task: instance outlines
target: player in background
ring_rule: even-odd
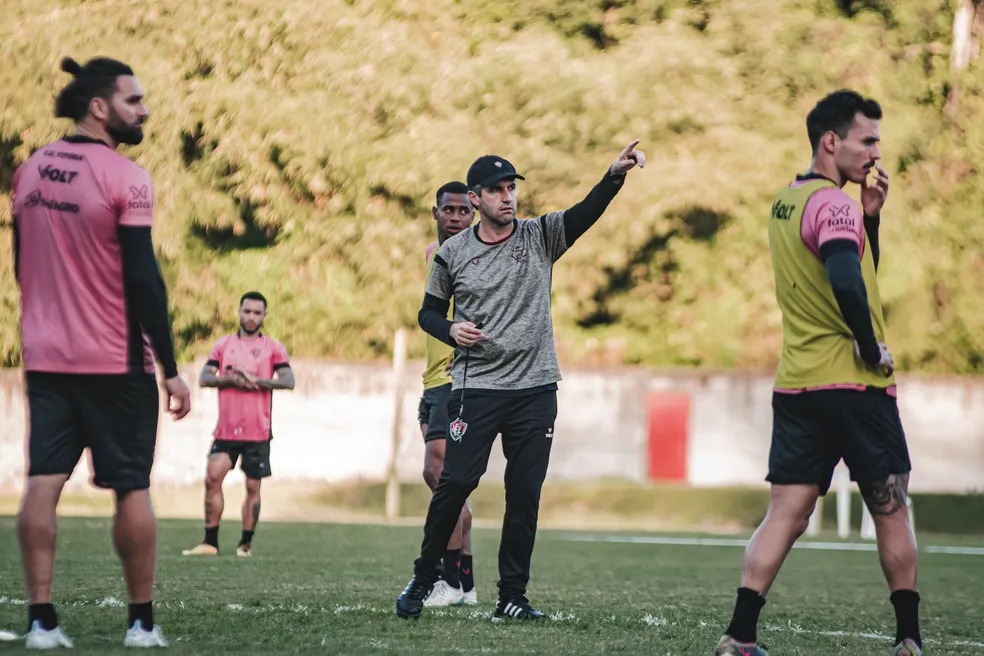
[[[807,130],[813,153],[811,169],[781,190],[773,203],[768,227],[777,298],[782,313],[783,343],[772,402],[774,421],[767,480],[772,484],[768,513],[747,546],[732,620],[714,653],[718,655],[764,656],[766,650],[756,643],[758,616],[781,565],[796,539],[805,531],[817,500],[828,491],[835,466],[843,457],[874,519],[881,567],[889,586],[896,617],[895,656],[919,656],[921,650],[918,611],[916,542],[908,516],[906,499],[911,465],[896,400],[893,359],[887,347],[884,318],[876,273],[880,258],[879,223],[888,190],[888,175],[879,165],[879,122],[883,113],[878,103],[846,89],[822,98],[807,116]],[[848,182],[860,185],[860,204],[842,190]]]
[[[261,505],[261,480],[271,475],[270,456],[270,442],[273,438],[271,421],[273,390],[294,390],[295,382],[287,351],[281,343],[262,333],[261,329],[267,313],[267,301],[260,292],[250,291],[241,296],[239,308],[240,330],[217,341],[200,375],[199,386],[218,388],[219,414],[207,463],[205,482],[205,529],[203,542],[190,549],[182,551],[184,555],[219,555],[218,531],[224,505],[222,482],[241,457],[241,468],[245,476],[246,494],[242,508],[242,533],[236,552],[237,556],[248,557],[252,555],[251,545],[258,521]]]
[[[168,646],[159,627],[154,625],[153,596],[156,562],[156,522],[149,493],[160,404],[153,363],[155,353],[163,369],[165,407],[176,420],[190,412],[190,392],[177,370],[170,328],[166,287],[156,260],[151,234],[154,195],[150,175],[141,167],[117,152],[118,146],[140,144],[148,114],[141,85],[128,65],[109,58],[93,58],[83,66],[66,57],[60,67],[74,77],[57,97],[55,115],[75,122],[75,134],[41,147],[14,173],[12,196],[14,266],[21,293],[22,352],[30,416],[28,482],[18,517],[18,534],[29,598],[27,649],[71,648],[72,642],[59,625],[52,598],[57,529],[56,508],[61,492],[86,448],[90,449],[94,485],[115,492],[113,543],[121,561],[130,602],[125,647]]]
[[[425,447],[424,480],[432,492],[436,487],[443,468],[449,421],[447,407],[452,388],[450,368],[456,352],[453,347],[425,333],[427,364],[423,376],[423,392],[418,411],[418,416]],[[477,605],[477,593],[475,589],[471,545],[471,514],[469,505],[466,501],[443,556],[441,579],[436,582],[433,590],[424,602],[427,607],[463,604]],[[437,240],[429,245],[426,252],[427,279],[429,279],[437,249],[450,237],[469,227],[474,220],[474,210],[468,198],[468,187],[460,181],[451,181],[439,188],[436,193],[436,204],[431,211],[436,222]],[[449,320],[453,315],[453,298],[448,314]]]

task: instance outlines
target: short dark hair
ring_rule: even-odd
[[[435,201],[436,206],[440,206],[442,197],[445,193],[462,194],[467,194],[469,190],[467,186],[463,182],[457,181],[450,181],[441,186],[436,192]]]
[[[134,74],[132,68],[126,64],[115,59],[100,57],[91,59],[83,66],[70,57],[64,57],[61,62],[61,69],[73,76],[73,80],[59,93],[55,105],[55,118],[68,118],[78,122],[88,114],[90,101],[96,97],[108,99],[115,93],[117,86],[117,78],[121,76],[130,76]]]
[[[264,306],[265,311],[267,307],[267,300],[260,292],[256,291],[250,291],[243,294],[240,300],[240,306],[241,308],[245,300],[250,300],[261,301]]]
[[[877,101],[867,98],[852,90],[842,89],[829,94],[818,102],[808,115],[806,121],[809,140],[814,154],[817,152],[821,138],[827,131],[832,131],[842,138],[846,137],[848,131],[853,124],[856,116],[859,112],[866,117],[873,120],[882,119],[882,109]]]

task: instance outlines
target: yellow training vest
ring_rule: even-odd
[[[430,335],[426,333],[426,368],[423,374],[423,386],[425,390],[451,383],[451,377],[446,371],[448,365],[454,357],[455,349]],[[427,260],[426,279],[430,278],[435,256],[439,247],[435,245],[428,255]],[[453,318],[453,299],[451,299],[448,316],[449,321]]]
[[[806,204],[812,194],[821,189],[837,186],[827,179],[815,179],[794,187],[789,185],[779,193],[772,207],[769,223],[769,240],[775,279],[777,301],[782,314],[783,342],[775,386],[781,389],[798,389],[840,384],[856,384],[884,388],[895,384],[895,380],[869,367],[854,355],[853,336],[841,313],[830,284],[823,261],[806,247],[801,235],[801,225]],[[869,248],[865,247],[861,257],[861,270],[866,288],[871,317],[876,339],[885,343],[885,327],[874,262]]]

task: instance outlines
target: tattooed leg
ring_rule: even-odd
[[[915,590],[917,583],[917,545],[909,520],[907,505],[909,474],[891,474],[882,481],[866,482],[859,485],[865,502],[872,515],[874,521],[880,562],[884,574],[891,590]]]

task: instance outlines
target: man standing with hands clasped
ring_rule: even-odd
[[[496,434],[501,434],[507,465],[505,473],[506,506],[499,555],[499,593],[493,621],[508,619],[541,620],[545,615],[531,607],[525,596],[535,538],[541,487],[546,475],[557,410],[556,387],[561,378],[554,345],[550,305],[552,265],[601,217],[632,168],[645,166],[645,154],[635,149],[638,139],[624,149],[599,182],[583,200],[567,210],[525,220],[516,219],[517,181],[524,179],[507,160],[491,154],[478,158],[467,172],[469,199],[481,216],[481,222],[445,241],[436,256],[418,321],[427,333],[460,350],[452,365],[452,391],[448,407],[450,423],[443,470],[427,514],[420,558],[415,562],[414,575],[396,603],[398,617],[419,617],[424,601],[438,578],[439,564],[463,504],[484,474]],[[454,322],[445,318],[453,295]]]

